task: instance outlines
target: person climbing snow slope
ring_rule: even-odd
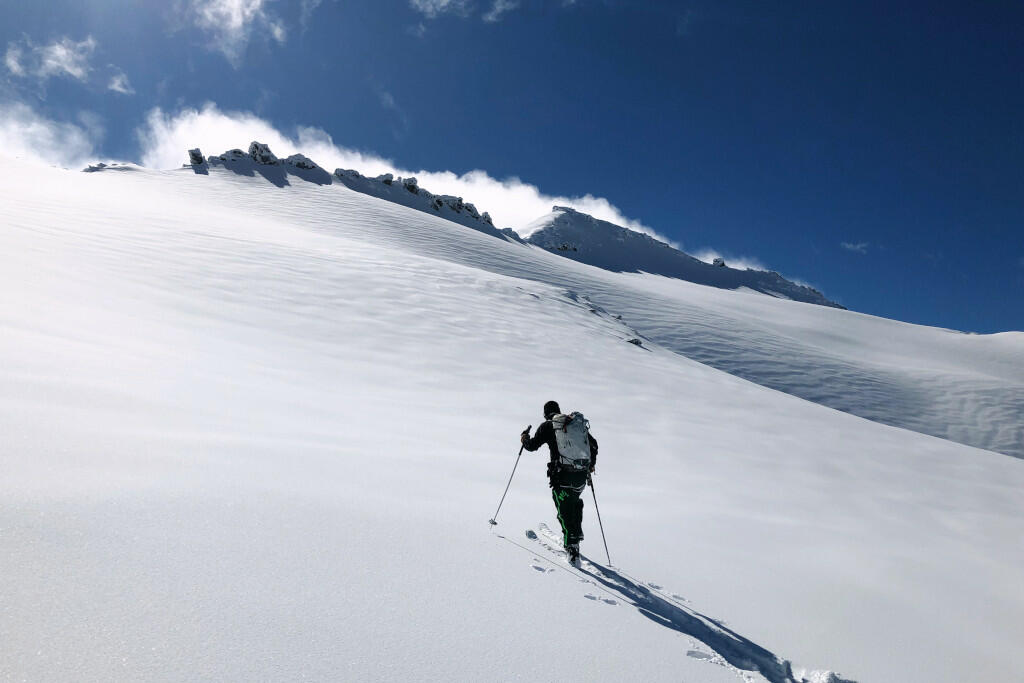
[[[531,438],[527,429],[521,434],[522,446],[533,453],[543,445],[549,445],[550,455],[547,472],[558,519],[561,525],[564,545],[569,563],[579,565],[579,545],[583,538],[582,523],[583,503],[581,496],[595,467],[598,448],[597,442],[589,432],[589,423],[581,413],[563,414],[557,402],[548,400],[543,406],[544,420]]]

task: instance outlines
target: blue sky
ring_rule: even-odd
[[[981,333],[1024,328],[1024,6],[1017,3],[772,3],[515,0],[56,0],[0,3],[0,142],[7,152],[71,166],[93,158],[125,159],[156,166],[176,166],[194,144],[214,153],[264,137],[279,154],[302,150],[330,170],[339,164],[372,174],[390,169],[416,173],[427,189],[462,195],[512,228],[542,214],[557,200],[665,237],[691,253],[764,266],[814,286],[855,311]]]

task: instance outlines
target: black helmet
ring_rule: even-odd
[[[550,419],[553,415],[558,414],[561,412],[559,405],[556,401],[551,400],[545,403],[543,409],[545,420]]]

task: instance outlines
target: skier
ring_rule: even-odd
[[[551,453],[547,471],[558,518],[563,532],[563,543],[569,562],[574,565],[579,565],[579,543],[583,540],[582,523],[583,502],[581,496],[595,467],[598,448],[597,442],[589,432],[587,420],[579,413],[563,415],[557,402],[549,401],[542,406],[545,420],[531,437],[528,429],[521,434],[521,442],[524,448],[532,452],[547,444]]]

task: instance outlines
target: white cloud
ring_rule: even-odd
[[[468,14],[470,6],[470,0],[410,0],[410,4],[412,8],[424,14],[429,18],[434,18],[440,14],[450,12],[459,14],[464,16]]]
[[[90,36],[83,41],[75,42],[66,37],[41,49],[41,57],[40,75],[44,77],[55,75],[66,75],[81,81],[87,78],[90,67],[88,62],[96,45],[95,40]]]
[[[862,254],[866,254],[870,243],[864,242],[853,243],[844,241],[839,245],[844,249]]]
[[[111,65],[114,72],[108,83],[108,89],[115,92],[126,95],[130,95],[136,93],[132,87],[126,74],[122,71]]]
[[[22,51],[18,46],[12,43],[8,47],[5,57],[5,66],[11,73],[17,76],[23,76],[25,73],[24,67],[21,65]]]
[[[401,140],[410,132],[411,124],[408,116],[402,108],[398,106],[394,97],[390,92],[378,87],[377,92],[382,107],[389,112],[394,119],[392,128],[392,132],[396,140]]]
[[[253,140],[267,143],[279,157],[302,152],[330,172],[337,168],[354,169],[370,177],[389,172],[403,177],[416,176],[423,187],[434,193],[458,195],[475,204],[480,211],[489,211],[497,226],[519,228],[548,213],[553,205],[570,206],[599,218],[663,239],[639,221],[627,217],[607,199],[590,195],[571,197],[546,194],[535,186],[513,177],[500,180],[479,169],[462,174],[447,171],[411,171],[385,158],[336,145],[328,133],[319,128],[299,127],[292,136],[282,133],[268,122],[248,112],[222,111],[210,102],[200,110],[185,109],[173,114],[157,109],[151,111],[144,125],[136,131],[142,152],[141,164],[156,168],[177,168],[187,160],[186,150],[198,146],[207,154],[217,154],[234,147],[244,148]]]
[[[96,46],[96,40],[89,35],[85,40],[77,41],[65,37],[46,45],[36,46],[26,37],[21,45],[10,43],[5,56],[5,66],[13,75],[21,77],[35,77],[43,81],[56,76],[65,76],[81,81],[86,81],[91,70],[89,61]]]
[[[42,84],[52,77],[64,77],[73,79],[93,87],[102,87],[123,94],[134,94],[126,73],[111,63],[104,73],[109,74],[109,79],[101,75],[93,77],[95,71],[90,62],[97,47],[97,42],[91,35],[78,42],[65,36],[48,44],[36,46],[28,36],[18,43],[9,43],[3,62],[10,73],[20,78],[34,78]]]
[[[717,250],[710,248],[703,248],[691,254],[691,255],[700,260],[710,264],[717,258],[722,258],[729,267],[738,269],[771,270],[756,258],[747,256],[727,256]]]
[[[27,160],[73,168],[81,168],[94,158],[95,150],[94,145],[102,131],[97,116],[84,114],[80,117],[81,124],[54,121],[42,115],[28,105],[20,102],[0,104],[0,153]]]
[[[308,26],[313,14],[318,7],[322,4],[323,0],[301,0],[300,13],[300,23],[304,31]]]
[[[492,23],[500,21],[503,14],[515,9],[519,6],[519,0],[493,0],[493,3],[489,11],[484,14],[482,18],[486,22]]]
[[[189,9],[193,22],[201,29],[212,33],[217,43],[215,47],[221,51],[233,66],[239,67],[246,48],[254,30],[258,28],[264,30],[279,43],[284,43],[287,36],[283,23],[265,10],[266,0],[191,0]]]

